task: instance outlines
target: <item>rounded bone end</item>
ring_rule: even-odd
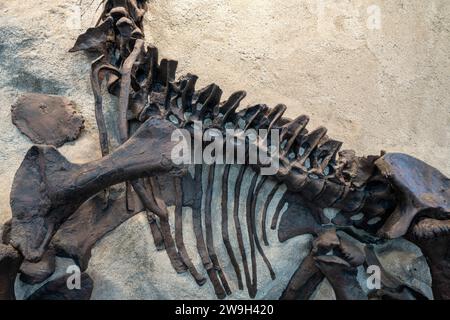
[[[31,261],[38,261],[43,253],[42,247],[45,241],[48,237],[48,221],[50,217],[48,215],[52,206],[52,202],[49,195],[49,188],[47,184],[48,175],[47,165],[48,161],[45,153],[50,150],[57,152],[54,148],[43,146],[33,146],[27,153],[22,163],[15,176],[10,197],[10,201],[12,212],[11,239],[11,244],[24,255],[25,259]],[[55,162],[50,164],[55,167]]]

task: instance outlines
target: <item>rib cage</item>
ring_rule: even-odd
[[[284,198],[280,199],[272,215],[267,213],[277,191],[284,188],[313,203],[320,208],[334,208],[341,211],[340,221],[348,222],[350,216],[369,207],[369,214],[358,225],[367,227],[368,220],[389,207],[389,202],[379,204],[373,195],[379,192],[381,198],[386,194],[386,187],[379,190],[369,187],[376,157],[360,158],[350,151],[339,152],[342,143],[327,137],[327,128],[321,127],[308,132],[309,116],[301,115],[294,120],[283,117],[287,106],[281,105],[271,108],[263,104],[238,109],[246,94],[244,91],[235,92],[226,101],[221,102],[222,90],[214,83],[196,91],[197,76],[189,73],[176,80],[177,61],[165,59],[159,60],[157,48],[150,46],[144,47],[143,16],[148,8],[145,0],[107,0],[101,17],[96,26],[80,36],[72,51],[85,50],[101,51],[102,55],[93,63],[91,77],[96,103],[96,114],[102,152],[105,157],[110,151],[102,107],[101,84],[105,79],[109,93],[119,98],[119,133],[122,144],[132,132],[128,123],[140,123],[153,116],[162,117],[178,126],[192,131],[194,122],[202,121],[204,130],[215,128],[224,133],[226,129],[276,129],[281,135],[280,168],[274,177],[258,177],[259,165],[247,165],[240,167],[234,181],[233,211],[229,209],[230,200],[227,190],[231,189],[229,176],[231,166],[225,165],[221,179],[217,172],[218,166],[194,166],[194,177],[195,194],[192,205],[193,227],[199,256],[217,295],[220,299],[231,293],[230,284],[222,269],[223,258],[217,255],[218,234],[213,231],[213,226],[219,223],[212,219],[212,207],[221,201],[221,239],[235,273],[239,289],[243,289],[244,281],[251,298],[257,294],[257,275],[256,262],[257,256],[261,256],[273,280],[276,276],[269,261],[265,256],[263,245],[269,245],[267,232],[268,226],[275,230],[284,204]],[[153,236],[158,247],[164,246],[175,269],[179,273],[189,271],[200,286],[206,282],[200,271],[196,269],[186,251],[183,239],[183,203],[180,199],[186,191],[179,180],[171,181],[175,195],[175,242],[172,237],[168,219],[168,210],[163,198],[162,177],[130,182],[132,186],[147,209]],[[248,172],[252,173],[250,183],[250,195],[243,199],[241,185]],[[266,185],[272,186],[267,198],[258,207],[258,196]],[[220,183],[222,187],[221,197],[213,197],[213,185]],[[366,196],[369,191],[372,196],[373,202],[366,204]],[[242,229],[244,219],[247,229]],[[242,201],[245,205],[237,205]]]
[[[262,208],[267,205],[271,210],[267,218],[271,219],[276,207],[284,208],[283,195],[286,189],[273,181],[260,176],[249,167],[237,165],[197,165],[196,168],[201,171],[202,184],[196,182],[196,186],[201,185],[203,189],[201,200],[201,207],[196,214],[195,203],[189,211],[188,206],[183,207],[183,214],[192,215],[193,224],[201,224],[204,238],[204,250],[198,250],[202,263],[212,283],[217,296],[223,298],[237,290],[242,290],[246,287],[250,297],[254,298],[257,293],[258,276],[276,279],[276,274],[269,260],[265,257],[264,246],[261,242],[263,219]],[[189,236],[189,232],[197,232],[191,225],[183,225],[180,233],[180,225],[175,225],[175,237],[184,237]],[[277,192],[271,202],[265,197],[275,186]],[[252,192],[256,187],[255,180],[259,183],[263,182],[258,193]],[[188,260],[182,259],[188,265],[192,265],[191,256]],[[274,241],[277,237],[274,231],[269,237]],[[214,172],[215,179],[211,182],[210,172]],[[242,182],[237,178],[244,171]],[[248,228],[251,224],[254,228],[252,233]],[[174,211],[178,211],[180,207],[176,205]],[[229,169],[229,176],[223,173]],[[221,187],[227,183],[227,188]],[[226,274],[224,270],[231,270]],[[259,249],[256,243],[260,243]],[[200,269],[195,271],[201,273]]]
[[[324,208],[333,207],[353,214],[364,206],[364,190],[353,186],[344,172],[346,166],[339,166],[338,153],[341,143],[326,136],[327,129],[321,127],[310,132],[306,128],[309,118],[303,114],[293,121],[282,116],[286,108],[281,105],[273,109],[263,105],[250,106],[238,111],[239,104],[245,96],[245,92],[235,92],[226,102],[220,102],[222,91],[217,85],[213,84],[199,90],[195,90],[196,76],[187,75],[174,82],[176,61],[163,60],[154,69],[151,82],[152,88],[148,95],[148,102],[143,106],[134,105],[132,117],[141,122],[152,116],[158,115],[165,118],[181,128],[193,129],[194,121],[202,121],[205,130],[215,127],[223,132],[228,128],[247,129],[278,129],[281,133],[283,150],[281,155],[282,167],[273,184],[275,192],[284,184],[291,192],[295,192]],[[284,203],[282,198],[276,208],[272,219],[267,222],[267,217],[261,221],[262,229],[255,230],[255,210],[253,200],[258,196],[234,199],[232,215],[227,209],[222,215],[222,221],[211,221],[212,184],[216,183],[214,178],[215,166],[204,169],[197,165],[195,176],[196,187],[203,186],[194,193],[203,195],[193,206],[193,225],[196,236],[198,252],[217,296],[223,298],[232,293],[221,263],[215,251],[216,246],[223,242],[237,278],[239,289],[243,289],[245,283],[250,297],[254,298],[257,293],[257,272],[256,254],[262,258],[271,277],[276,278],[270,262],[265,256],[263,248],[260,243],[260,236],[267,240],[267,226],[275,229]],[[258,177],[257,168],[242,165],[236,180],[236,195],[241,186],[243,176],[246,171],[253,172],[250,190],[256,190],[260,183],[273,178]],[[204,281],[199,270],[195,269],[189,256],[181,253],[180,258],[200,286]],[[224,218],[235,227],[237,244],[229,242],[230,232],[224,224]],[[214,223],[222,225],[222,240],[213,233],[211,227]],[[243,211],[235,204],[241,200],[247,204]],[[270,197],[263,205],[265,214],[271,201]],[[149,48],[148,53],[157,56],[157,50]],[[245,219],[247,230],[241,228],[243,218]],[[227,190],[226,182],[222,179],[223,190]],[[184,228],[178,224],[175,228],[175,234],[179,233],[177,228]],[[182,246],[177,245],[178,252],[184,252]],[[205,179],[210,182],[205,184],[198,181]],[[134,96],[139,96],[141,92],[135,92]],[[292,171],[297,175],[292,179]],[[154,61],[154,56],[147,58]],[[179,261],[172,264],[179,265]]]
[[[202,121],[204,130],[216,128],[224,132],[230,128],[246,130],[251,129],[274,129],[280,131],[281,141],[280,159],[282,168],[277,174],[276,179],[286,184],[290,191],[300,193],[306,198],[323,208],[333,207],[346,212],[357,212],[364,204],[364,184],[360,186],[356,185],[352,182],[352,176],[346,172],[353,162],[344,156],[341,160],[338,156],[342,143],[328,137],[326,128],[320,127],[309,132],[306,128],[309,118],[304,114],[293,120],[282,117],[286,107],[281,105],[273,108],[263,105],[250,106],[238,111],[239,106],[246,93],[242,91],[232,94],[228,100],[220,102],[222,91],[217,85],[213,84],[199,90],[195,90],[196,76],[188,74],[175,82],[176,62],[163,59],[160,64],[154,70],[151,81],[153,85],[145,105],[135,106],[133,117],[141,122],[146,120],[149,116],[159,115],[174,123],[177,127],[192,129],[193,121]],[[148,53],[152,56],[147,59],[154,61],[158,51],[149,48]],[[140,96],[140,92],[136,92],[134,96]]]

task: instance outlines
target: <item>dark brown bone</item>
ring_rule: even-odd
[[[371,297],[380,299],[389,300],[428,300],[423,294],[401,282],[401,281],[387,271],[382,265],[372,247],[366,245],[365,249],[366,261],[366,266],[377,266],[380,268],[381,276],[381,280],[382,288],[373,292],[369,294]]]
[[[115,76],[120,77],[121,75],[120,71],[113,66],[104,63],[105,58],[106,57],[102,56],[94,61],[91,68],[91,84],[94,95],[95,101],[95,113],[97,125],[99,133],[99,137],[102,154],[103,157],[109,154],[109,143],[108,136],[105,119],[104,118],[102,102],[103,100],[101,92],[101,80],[104,76],[104,73],[107,71],[114,74]]]
[[[47,245],[58,228],[68,217],[74,213],[83,202],[106,187],[128,180],[169,172],[176,174],[181,174],[180,167],[174,165],[170,159],[171,151],[174,145],[170,138],[172,133],[175,128],[171,123],[157,118],[151,118],[142,125],[132,138],[114,152],[100,160],[81,165],[70,163],[55,148],[43,146],[34,146],[28,152],[15,176],[11,193],[11,206],[13,214],[11,242],[24,256],[28,261],[39,261],[46,249]]]
[[[131,88],[131,75],[132,69],[135,63],[139,56],[143,54],[144,46],[144,41],[140,39],[135,41],[133,50],[124,62],[120,70],[121,74],[120,86],[119,101],[118,129],[119,135],[119,139],[121,143],[125,143],[129,136],[129,128],[127,116],[128,111],[130,94]],[[130,201],[129,194],[129,185],[127,182],[127,207],[131,211],[132,209],[129,205]],[[138,181],[134,181],[135,185],[140,183]],[[140,186],[135,186],[135,190]]]
[[[161,251],[165,249],[165,247],[163,237],[159,226],[157,222],[155,214],[147,210],[146,212],[147,218],[148,223],[149,223],[152,235],[157,251]]]
[[[204,267],[207,272],[215,291],[216,295],[219,299],[223,299],[226,297],[226,293],[219,280],[214,266],[209,257],[203,234],[202,219],[201,215],[202,203],[202,196],[203,192],[202,183],[202,165],[195,165],[195,183],[196,188],[194,204],[192,209],[193,211],[193,225],[195,237],[196,237],[197,249],[201,258]]]
[[[155,209],[155,203],[157,208],[161,209],[157,211],[153,210],[158,216],[160,220],[160,225],[163,238],[166,250],[172,265],[178,273],[183,273],[187,271],[187,266],[183,262],[176,248],[174,240],[172,236],[169,221],[169,213],[167,208],[162,197],[158,182],[156,177],[151,177],[150,180],[151,190],[153,194],[154,199],[154,203],[150,206]],[[144,193],[141,197],[141,199],[151,199],[151,195]],[[137,184],[133,184],[134,190],[138,189]],[[149,206],[148,210],[152,210]]]
[[[275,273],[272,267],[270,262],[266,256],[262,247],[259,240],[256,228],[256,205],[258,196],[268,178],[269,177],[265,176],[261,178],[261,179],[255,189],[254,193],[252,193],[251,207],[251,211],[252,217],[251,215],[252,230],[256,247],[258,251],[266,265],[269,270],[272,279],[273,281],[276,277]]]
[[[450,300],[450,234],[446,234],[439,235],[429,238],[419,238],[414,235],[408,235],[408,239],[420,247],[429,264],[432,278],[432,289],[435,300]]]
[[[205,204],[205,228],[206,242],[209,255],[214,267],[218,274],[222,284],[227,294],[229,295],[231,294],[231,290],[229,286],[224,272],[220,264],[219,260],[215,251],[213,233],[212,226],[211,205],[213,193],[215,170],[215,165],[211,165],[208,169],[209,170],[207,182],[207,186]]]
[[[366,296],[357,280],[357,271],[356,267],[362,264],[364,260],[362,252],[353,244],[347,241],[344,245],[342,241],[337,235],[334,229],[330,229],[323,232],[313,243],[313,252],[316,265],[329,281],[336,295],[336,300],[367,300]],[[333,255],[326,255],[330,250]]]
[[[286,203],[286,193],[285,193],[280,200],[275,210],[275,212],[272,218],[271,227],[272,230],[275,230],[277,226],[279,219],[280,214]]]
[[[67,283],[71,275],[65,275],[47,283],[32,294],[27,300],[89,300],[91,296],[93,289],[94,285],[93,281],[87,273],[82,273],[80,283],[80,289],[69,290]]]
[[[111,33],[114,21],[113,17],[109,17],[98,26],[93,28],[89,28],[85,33],[79,36],[73,48],[70,49],[69,52],[73,52],[85,50],[90,51],[104,52],[106,49],[106,44]]]
[[[153,194],[156,200],[152,202],[151,195],[147,193],[141,181],[135,180],[131,182],[141,201],[147,205],[147,210],[154,212],[160,212],[160,223],[163,239],[171,261],[177,272],[183,272],[187,269],[182,262],[176,250],[175,245],[170,230],[166,206],[158,191],[159,187],[156,183],[152,186]],[[143,56],[144,52],[144,41],[139,39],[135,41],[133,50],[124,62],[120,70],[121,79],[120,82],[119,105],[119,122],[118,127],[120,140],[123,144],[128,139],[129,133],[129,128],[127,115],[129,110],[129,100],[132,81],[132,74],[133,68],[139,58]],[[134,210],[130,206],[130,186],[127,182],[127,209]],[[153,224],[154,236],[158,235],[155,228],[156,224]],[[150,59],[154,58],[151,55]],[[158,240],[159,237],[154,238]],[[127,18],[122,18],[122,20]]]
[[[305,128],[309,121],[309,117],[305,116],[306,115],[301,115],[296,119],[290,122],[282,127],[281,132],[280,138],[282,145],[285,144],[287,145],[283,148],[282,155],[285,156],[290,151],[295,141]]]
[[[319,284],[324,280],[324,276],[321,272],[316,265],[316,262],[312,254],[310,254],[303,260],[298,270],[294,274],[289,283],[287,287],[281,295],[280,300],[308,300],[314,292]]]
[[[322,229],[319,221],[317,221],[317,215],[316,211],[320,209],[315,208],[296,194],[287,191],[285,197],[288,205],[287,209],[283,214],[280,220],[280,223],[278,227],[278,238],[281,243],[297,236],[308,234],[318,235]]]
[[[227,251],[229,257],[237,277],[238,283],[238,288],[243,291],[243,284],[242,277],[239,265],[230,242],[229,233],[228,205],[228,184],[229,176],[231,165],[225,165],[223,177],[222,182],[222,200],[221,204],[222,214],[222,238]]]
[[[142,208],[131,213],[126,209],[125,198],[121,197],[115,200],[110,197],[108,206],[104,209],[102,196],[97,195],[87,201],[71,216],[63,223],[54,236],[51,242],[51,247],[54,247],[58,256],[72,258],[83,271],[87,269],[93,246],[108,233],[127,220],[133,217],[137,213],[142,211]]]
[[[414,219],[420,215],[424,215],[436,219],[450,219],[450,179],[445,176],[436,169],[421,161],[405,154],[394,153],[392,154],[387,154],[377,161],[376,164],[386,178],[390,181],[394,188],[398,197],[398,202],[396,210],[391,214],[379,233],[382,236],[388,238],[396,238],[405,235],[410,227]]]
[[[244,175],[246,170],[246,166],[240,166],[238,175],[235,186],[234,198],[233,217],[236,230],[237,237],[239,249],[241,255],[242,261],[244,268],[244,272],[247,289],[250,297],[253,298],[256,296],[256,291],[254,290],[250,275],[243,237],[239,215],[239,209],[241,188]]]
[[[372,199],[376,197],[364,190],[365,183],[371,174],[368,169],[372,169],[372,161],[364,161],[348,153],[342,153],[340,161],[337,166],[334,158],[340,146],[335,144],[331,146],[327,145],[328,139],[325,135],[326,130],[322,127],[308,134],[306,130],[300,133],[298,139],[292,139],[286,144],[287,150],[298,148],[299,143],[303,149],[303,154],[293,167],[287,166],[286,171],[287,176],[285,182],[292,191],[298,191],[309,200],[323,207],[330,206],[339,208],[345,213],[369,210],[368,216],[375,214],[381,216],[387,207],[376,205],[376,201],[366,201],[368,196]],[[146,9],[145,1],[125,0],[108,0],[99,23],[106,21],[110,12],[119,31],[113,44],[111,52],[119,48],[122,55],[118,63],[122,63],[130,54],[130,49],[134,47],[135,39],[143,37],[142,17]],[[167,77],[162,76],[170,69],[170,64],[161,61],[160,74],[156,77],[151,78],[158,84],[152,87],[152,91],[148,100],[144,89],[139,92],[140,99],[135,98],[134,93],[131,92],[132,100],[141,102],[149,100],[151,106],[164,109],[163,113],[167,112],[168,102],[177,102],[173,97],[171,92],[175,90]],[[260,121],[269,113],[264,106],[255,106],[237,115],[233,112],[230,117],[236,126],[240,116],[244,120],[245,128],[257,127]],[[206,107],[201,109],[203,117],[215,108],[219,101],[214,101],[218,91],[217,86],[209,86],[212,92],[203,96],[207,99],[200,101],[208,102]],[[184,98],[182,107],[184,111],[191,107],[194,99],[194,106],[199,100],[199,96]],[[138,81],[137,71],[133,70],[130,85],[133,90],[138,90],[142,82]],[[331,163],[326,167],[321,167],[320,161]],[[145,68],[138,66],[141,62],[137,61],[136,66],[142,72]],[[103,39],[101,44],[103,48],[108,39]],[[279,124],[286,123],[286,119],[280,119]],[[322,150],[326,150],[327,154],[322,154]],[[367,228],[366,224],[360,227]],[[193,85],[189,87],[194,91]],[[179,118],[183,118],[182,112]],[[336,171],[333,177],[332,171]],[[296,155],[298,150],[294,150]]]
[[[12,121],[24,135],[30,138],[33,143],[52,145],[59,147],[65,143],[77,139],[84,127],[84,120],[82,116],[78,114],[75,108],[75,103],[64,97],[34,93],[28,93],[21,96],[12,107]]]
[[[19,252],[15,250],[12,246],[8,245],[0,244],[0,300],[15,300],[14,284],[16,279],[16,277],[23,259]]]
[[[146,4],[133,1],[107,2],[102,18],[108,21],[113,18],[119,34],[116,34],[116,48],[120,48],[121,58],[116,64],[121,64],[120,69],[108,64],[108,60],[115,62],[111,52],[115,50],[112,46],[109,51],[105,53],[105,58],[101,57],[93,65],[91,80],[96,100],[96,117],[99,129],[100,143],[103,155],[108,154],[108,140],[102,111],[100,86],[104,71],[109,72],[110,82],[108,86],[109,90],[114,92],[118,91],[119,101],[119,132],[120,140],[123,144],[128,138],[129,133],[128,124],[129,100],[140,102],[142,106],[130,105],[138,110],[132,109],[131,112],[142,112],[149,90],[152,85],[152,80],[156,75],[156,66],[157,52],[149,46],[148,52],[144,52],[144,42],[138,38],[143,38],[142,25],[142,19],[146,9]],[[185,269],[177,254],[171,234],[164,203],[152,199],[153,195],[148,193],[141,181],[135,180],[131,182],[142,203],[146,205],[148,218],[156,246],[160,248],[163,239],[172,263],[180,273]],[[130,212],[134,210],[130,184],[127,183],[126,193],[127,203],[127,208]],[[161,221],[162,236],[152,212],[158,213]],[[144,80],[137,78],[137,71],[143,71],[145,75]],[[79,37],[78,42],[83,42],[88,35]],[[166,70],[161,70],[159,75],[164,74]],[[105,43],[108,39],[100,39]],[[109,12],[111,17],[106,17]],[[103,43],[103,48],[108,45]],[[127,51],[132,48],[131,52]]]
[[[136,193],[139,200],[146,208],[148,222],[149,222],[152,234],[157,250],[161,250],[166,247],[172,264],[177,272],[181,273],[186,270],[186,268],[178,254],[174,245],[167,216],[168,216],[166,205],[160,198],[155,199],[155,192],[159,191],[159,186],[155,183],[153,187],[150,182],[145,187],[145,181],[141,180],[135,180],[126,183],[126,206],[128,211],[135,211],[135,208],[133,207],[132,186]],[[125,140],[125,134],[128,138],[128,123],[125,123],[122,130],[126,130],[120,138],[124,144]],[[119,99],[120,105],[127,105],[128,101],[124,102]],[[155,214],[160,217],[160,225],[158,225]],[[158,196],[161,197],[160,192],[158,192]],[[119,91],[122,95],[122,90]],[[134,131],[137,128],[133,128]]]
[[[341,258],[334,256],[319,256],[315,258],[317,265],[321,271],[329,281],[336,295],[336,300],[367,300],[367,297],[360,286],[357,280],[357,270]]]
[[[34,263],[27,261],[23,262],[20,268],[20,280],[28,284],[34,285],[42,282],[47,279],[54,273],[56,265],[55,264],[55,252],[50,248],[42,257],[41,261]]]
[[[248,192],[246,203],[246,220],[248,236],[250,247],[250,253],[252,268],[252,288],[256,296],[257,288],[257,267],[256,262],[255,243],[255,239],[252,218],[253,214],[252,213],[252,200],[254,191],[258,177],[258,175],[254,174],[249,187]]]
[[[121,69],[121,76],[119,100],[119,118],[118,122],[119,134],[121,142],[124,143],[128,138],[129,133],[128,130],[128,126],[127,115],[129,102],[131,83],[131,74],[133,66],[140,55],[143,54],[144,46],[144,40],[136,40],[133,51],[130,55],[125,61]]]
[[[143,186],[142,182],[136,183],[134,180],[132,183],[135,191],[138,196],[138,198],[146,210],[147,217],[147,221],[149,222],[156,249],[159,251],[165,249],[164,237],[161,231],[161,229],[157,222],[155,211],[159,216],[164,216],[165,213],[161,211],[163,210],[156,204],[155,200],[150,192],[152,188],[149,181],[147,186]],[[129,199],[130,193],[126,193],[126,209],[129,210]],[[144,183],[149,179],[145,179]]]
[[[279,189],[282,184],[283,183],[278,183],[273,186],[265,202],[264,203],[262,212],[262,216],[261,220],[262,220],[261,226],[262,232],[262,237],[265,245],[269,247],[269,244],[267,236],[267,227],[266,229],[267,221],[267,216],[268,208],[276,193]]]
[[[177,248],[182,259],[185,265],[187,266],[189,271],[196,281],[198,285],[202,286],[206,283],[206,279],[197,271],[188,254],[184,243],[183,236],[183,215],[182,188],[180,178],[175,178],[175,194],[176,198],[175,209],[175,240]]]

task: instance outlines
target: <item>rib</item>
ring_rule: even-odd
[[[165,246],[164,241],[158,221],[157,217],[154,212],[151,211],[147,209],[146,211],[147,219],[149,223],[152,234],[157,251],[165,250]],[[151,186],[149,180],[150,179],[143,179],[144,186],[146,190],[151,190]]]
[[[221,207],[222,211],[222,238],[231,262],[237,277],[239,290],[243,290],[243,283],[240,268],[233,250],[230,241],[229,237],[228,220],[228,182],[231,165],[225,165],[224,170],[222,181],[222,203]]]
[[[107,129],[105,120],[103,112],[103,100],[101,92],[101,88],[100,73],[104,71],[108,71],[119,77],[121,75],[119,70],[113,66],[106,64],[102,64],[104,59],[104,54],[92,63],[91,75],[90,79],[95,101],[95,116],[98,129],[99,133],[99,139],[102,155],[104,157],[109,154],[109,142]],[[103,199],[104,197],[104,206],[106,207],[109,202],[109,189],[105,189]]]
[[[214,244],[212,225],[211,208],[211,204],[213,192],[215,172],[215,164],[208,167],[209,172],[208,177],[207,189],[205,203],[205,222],[206,240],[207,248],[209,255],[214,267],[218,274],[224,288],[227,294],[229,295],[231,294],[231,290],[228,284],[226,277],[220,264],[217,255],[215,251]]]
[[[101,92],[101,88],[100,73],[105,70],[109,71],[118,76],[120,76],[120,71],[114,67],[109,65],[102,64],[104,59],[104,55],[100,57],[92,63],[91,78],[91,84],[95,100],[95,116],[99,134],[100,145],[102,154],[103,157],[109,154],[109,145],[108,134],[107,130],[104,116],[103,111],[103,100]]]
[[[267,180],[268,178],[267,176],[263,176],[260,181],[256,187],[254,194],[253,192],[251,210],[252,215],[251,219],[253,234],[255,242],[256,247],[259,253],[263,259],[266,265],[269,270],[271,277],[273,280],[276,278],[275,273],[272,267],[270,262],[266,256],[262,247],[260,243],[256,229],[256,204],[259,193],[260,193],[263,186]]]
[[[268,208],[275,195],[282,183],[276,183],[270,192],[264,204],[262,212],[262,221],[261,225],[262,233],[262,237],[265,245],[269,247],[269,242],[268,242],[266,226],[267,222],[267,214]]]
[[[253,226],[252,219],[253,215],[252,213],[253,193],[258,179],[258,175],[254,174],[249,187],[246,204],[246,219],[247,229],[250,246],[250,252],[252,267],[252,290],[256,296],[257,288],[257,267],[256,262],[255,243],[255,239]]]
[[[124,143],[128,138],[128,126],[127,113],[128,109],[130,92],[131,84],[131,72],[134,65],[138,57],[142,52],[144,48],[144,41],[138,38],[135,42],[134,47],[132,52],[125,61],[121,69],[122,76],[121,80],[119,100],[119,116],[118,127],[119,135],[121,143]]]
[[[136,183],[137,181],[132,182],[134,188],[137,193],[141,195],[141,199],[144,199],[143,203],[145,207],[149,210],[153,212],[159,217],[162,236],[167,253],[169,257],[171,263],[177,273],[184,273],[187,269],[177,251],[175,247],[174,241],[171,234],[170,227],[168,219],[168,212],[160,193],[159,187],[157,183],[154,178],[150,178],[151,191],[146,190],[141,183]],[[153,197],[148,193],[152,191]]]
[[[144,48],[144,40],[139,39],[135,42],[133,50],[124,63],[120,71],[122,76],[120,82],[119,106],[118,125],[119,139],[122,144],[129,139],[129,129],[127,115],[129,104],[129,100],[131,85],[131,75],[132,69],[138,57],[142,52]],[[127,181],[126,195],[127,203],[127,209],[131,212],[133,209],[131,203],[130,190],[130,186]]]
[[[157,251],[163,251],[165,247],[163,237],[159,226],[157,223],[156,216],[151,212],[147,210],[146,211],[147,221],[148,221],[154,242]]]
[[[271,229],[274,230],[276,229],[279,218],[279,216],[285,204],[286,196],[286,194],[284,194],[280,200],[277,206],[274,214],[273,217],[271,225]]]
[[[197,283],[200,287],[206,283],[206,279],[197,271],[188,254],[184,243],[183,236],[183,224],[182,209],[183,211],[182,202],[182,190],[180,178],[175,178],[175,190],[176,194],[175,215],[175,239],[176,245],[182,260]]]
[[[242,260],[244,267],[244,271],[247,288],[249,294],[252,299],[256,296],[256,292],[254,292],[253,287],[251,281],[246,253],[242,234],[241,225],[239,218],[239,201],[241,189],[242,182],[243,178],[246,168],[245,166],[241,166],[239,172],[236,182],[235,189],[234,198],[234,202],[233,215],[237,236],[239,248],[241,254]]]

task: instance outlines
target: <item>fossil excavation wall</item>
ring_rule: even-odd
[[[226,95],[234,90],[245,88],[248,92],[248,102],[286,103],[289,116],[302,112],[311,115],[312,126],[326,125],[335,138],[345,141],[345,147],[352,148],[363,154],[378,153],[380,148],[409,153],[422,159],[446,173],[450,174],[450,110],[448,106],[450,29],[450,4],[446,1],[356,1],[328,0],[320,7],[317,1],[305,0],[273,1],[243,0],[224,1],[214,0],[153,0],[146,19],[147,37],[159,47],[163,55],[179,60],[179,72],[195,72],[203,83],[217,82],[224,90]],[[93,105],[88,78],[90,56],[66,54],[77,35],[95,22],[95,10],[101,1],[56,0],[24,1],[13,0],[0,3],[0,95],[1,99],[0,118],[2,125],[0,129],[0,172],[1,182],[0,221],[9,215],[8,194],[13,174],[30,143],[10,122],[10,107],[20,92],[30,91],[67,95],[79,105],[86,120],[87,131],[76,144],[63,147],[63,152],[73,160],[86,160],[97,156]],[[367,8],[374,3],[380,7],[381,29],[369,30]],[[80,25],[76,19],[79,2],[82,16]],[[89,149],[94,152],[76,152]]]
[[[345,146],[366,154],[379,152],[381,147],[389,151],[402,151],[420,157],[448,174],[450,111],[447,104],[449,80],[445,73],[448,68],[449,5],[442,1],[419,2],[379,1],[375,6],[365,1],[308,1],[226,1],[191,0],[187,1],[154,1],[146,21],[147,38],[162,49],[162,55],[180,60],[180,73],[192,71],[198,74],[203,84],[213,81],[222,86],[226,95],[234,90],[246,88],[250,96],[246,103],[265,102],[274,105],[282,101],[288,105],[288,115],[311,114],[313,125],[326,125],[333,136],[346,142]],[[0,4],[0,82],[1,114],[0,145],[2,149],[0,169],[1,185],[0,224],[10,216],[8,197],[13,174],[30,143],[10,122],[10,106],[20,93],[26,91],[66,95],[75,102],[86,120],[86,130],[79,140],[61,148],[61,152],[74,162],[99,158],[92,97],[88,77],[89,63],[93,58],[82,54],[68,55],[67,51],[79,33],[94,23],[96,8],[100,1],[13,1]],[[149,233],[139,215],[122,226],[94,248],[90,272],[98,284],[94,291],[93,298],[176,298],[185,297],[204,298],[211,292],[193,292],[182,278],[175,278],[164,270],[169,270],[167,258],[153,255],[151,239],[139,235]],[[424,258],[410,245],[398,241],[388,264],[393,269],[400,254],[411,257],[405,277],[410,277],[411,270],[420,270],[410,281],[416,281],[429,272],[421,268]],[[279,266],[281,288],[271,287],[270,283],[262,282],[261,297],[275,298],[293,271],[289,267],[298,263],[287,261]],[[293,241],[285,251],[275,249],[268,254],[274,261],[282,261],[281,254],[292,259],[302,259]],[[108,124],[113,126],[116,107],[114,101],[107,110]],[[306,248],[309,244],[307,238],[295,240]],[[331,298],[330,294],[318,293],[318,297]],[[123,261],[133,262],[127,269]],[[418,282],[429,283],[429,278]]]

